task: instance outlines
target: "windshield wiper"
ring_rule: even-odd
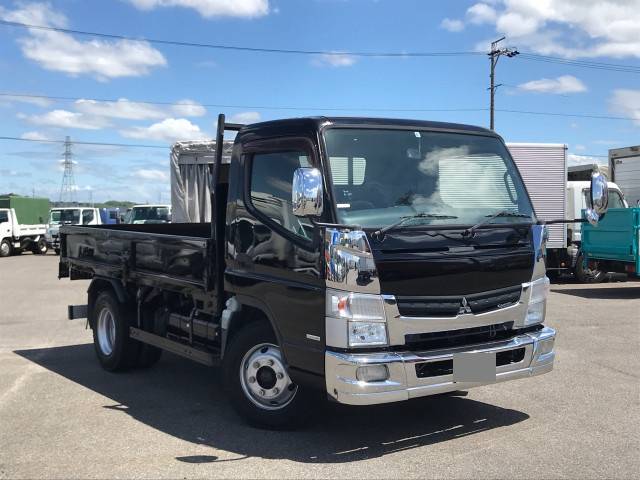
[[[420,212],[410,216],[404,216],[398,221],[394,223],[384,227],[377,231],[372,234],[379,239],[388,231],[410,220],[418,218],[444,219],[454,219],[459,217],[446,215],[429,214],[424,212]]]
[[[519,217],[530,218],[531,216],[526,214],[512,213],[504,210],[494,214],[488,215],[486,220],[480,222],[465,230],[462,234],[463,237],[471,236],[472,238],[475,234],[475,231],[481,227],[489,223],[494,219],[498,217]]]

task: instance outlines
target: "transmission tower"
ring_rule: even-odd
[[[65,204],[77,204],[77,190],[76,188],[73,170],[72,149],[72,143],[69,136],[67,136],[64,146],[65,147],[64,158],[64,172],[59,201]]]

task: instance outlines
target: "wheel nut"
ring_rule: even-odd
[[[260,396],[264,396],[266,392],[262,389],[260,390],[258,391],[260,392],[258,392]]]
[[[255,383],[256,380],[255,377],[250,377],[248,381],[252,384]]]
[[[278,380],[282,380],[284,377],[283,373],[278,373],[276,376]]]
[[[272,391],[273,394],[276,395],[279,393],[279,389],[278,388],[274,388]]]
[[[260,366],[259,361],[258,363],[257,361],[253,363],[253,368],[258,369]]]
[[[269,366],[273,366],[274,364],[273,360],[269,359],[267,362],[268,367]]]

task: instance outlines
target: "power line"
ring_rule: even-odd
[[[586,68],[597,69],[612,71],[616,71],[628,73],[640,73],[640,67],[629,65],[616,64],[583,60],[576,60],[557,57],[539,55],[527,53],[521,53],[521,58],[528,60],[549,63],[559,64]]]
[[[309,55],[349,56],[364,57],[439,57],[482,56],[484,52],[347,52],[312,50],[283,49],[250,47],[177,41],[161,39],[141,38],[129,36],[68,29],[0,20],[0,25],[88,36],[118,40],[134,41],[177,46],[252,52]],[[532,61],[560,64],[584,68],[599,69],[628,73],[640,73],[640,67],[629,65],[571,59],[520,52],[520,58]]]
[[[567,117],[590,118],[596,119],[613,120],[627,120],[636,121],[640,120],[640,118],[630,117],[603,116],[594,115],[574,114],[557,113],[549,112],[541,112],[527,111],[504,109],[495,109],[498,111],[509,113],[529,114],[534,115],[556,116]]]
[[[74,141],[73,143],[76,145],[108,146],[119,147],[151,148],[158,148],[165,149],[166,146],[155,145],[133,144],[106,143],[102,142],[92,142]],[[16,137],[0,136],[0,140],[25,141],[31,142],[46,143],[60,143],[64,145],[65,141],[59,140],[37,139],[33,139]]]
[[[304,110],[311,111],[362,112],[391,112],[418,113],[441,112],[478,112],[490,110],[487,108],[465,108],[443,109],[425,109],[417,108],[413,109],[371,108],[342,108],[308,107],[290,107],[243,105],[203,104],[199,103],[195,105],[206,107],[247,109],[264,110],[280,110],[299,111]],[[97,99],[76,97],[56,96],[50,96],[38,94],[23,94],[7,92],[0,92],[0,96],[6,96],[49,99],[74,101],[81,100],[87,100],[104,102],[158,105],[178,105],[193,106],[195,103],[181,102],[169,102],[145,101],[118,99]],[[494,109],[497,111],[508,113],[515,113],[537,115],[562,116],[567,117],[589,118],[611,120],[627,120],[636,121],[640,119],[635,117],[609,116],[603,116],[565,113],[543,112],[527,111],[503,109]],[[509,85],[503,85],[513,88],[523,88]],[[9,137],[0,137],[0,139],[6,139]],[[134,145],[124,145],[127,146],[136,146]]]
[[[23,94],[7,92],[0,92],[0,96],[36,98],[74,101],[83,100],[87,100],[99,102],[124,103],[156,105],[183,106],[198,106],[220,108],[225,108],[275,110],[298,110],[321,111],[340,111],[338,112],[353,111],[384,112],[458,112],[481,111],[488,110],[485,108],[470,108],[448,109],[413,109],[369,108],[343,108],[297,107],[263,106],[211,104],[183,102],[172,102],[142,101],[123,99],[99,99],[75,97],[57,96],[50,96],[38,94]]]
[[[302,50],[277,49],[211,44],[176,41],[146,38],[139,38],[128,36],[84,31],[29,24],[0,20],[0,24],[9,26],[33,29],[104,38],[122,40],[188,47],[192,47],[267,53],[295,54],[308,55],[350,56],[367,57],[433,57],[456,56],[479,56],[484,54],[481,52],[348,52],[326,51]]]

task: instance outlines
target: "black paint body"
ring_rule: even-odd
[[[147,287],[194,297],[214,322],[218,321],[227,299],[235,295],[243,305],[260,311],[272,324],[282,347],[292,375],[297,382],[315,383],[312,378],[321,379],[324,372],[325,336],[325,260],[322,228],[317,227],[312,240],[302,240],[279,226],[253,207],[248,199],[249,159],[257,152],[287,149],[305,151],[312,165],[322,172],[325,184],[325,210],[318,222],[337,223],[338,217],[322,140],[322,129],[339,126],[350,127],[402,128],[496,136],[493,132],[481,128],[462,125],[414,121],[319,117],[269,122],[243,127],[237,135],[230,165],[221,177],[229,182],[217,185],[213,224],[195,224],[116,225],[92,227],[62,227],[61,276],[80,278],[88,275],[114,279],[126,286],[133,296],[137,287]],[[400,227],[388,232],[384,241],[374,238],[373,231],[366,231],[378,271],[382,294],[409,296],[470,294],[509,287],[531,280],[534,258],[531,229],[526,226],[509,228],[480,228],[473,238],[465,238],[461,235],[465,227],[432,230],[427,227]]]

